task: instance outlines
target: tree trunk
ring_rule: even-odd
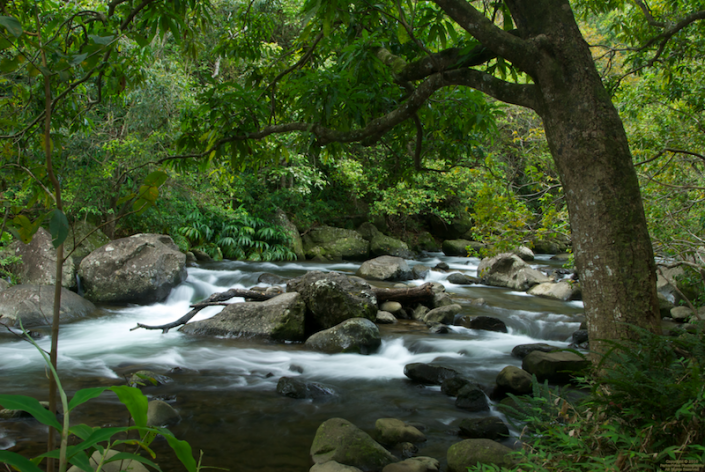
[[[568,3],[564,1],[546,0],[533,2],[510,1],[517,21],[537,42],[539,53],[536,68],[530,72],[538,88],[539,100],[537,111],[543,120],[547,139],[565,192],[569,211],[576,265],[580,277],[592,350],[602,354],[608,349],[601,340],[610,339],[634,338],[634,332],[626,325],[631,324],[656,332],[660,332],[654,256],[643,209],[639,186],[623,125],[597,72],[587,44],[580,33]]]

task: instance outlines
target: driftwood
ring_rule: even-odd
[[[210,296],[201,302],[190,306],[193,309],[176,321],[162,325],[156,326],[146,325],[139,323],[131,331],[141,328],[149,330],[162,330],[163,334],[167,333],[171,329],[185,324],[189,321],[199,312],[203,309],[209,306],[227,306],[223,302],[235,297],[243,297],[259,301],[265,301],[276,295],[266,295],[260,292],[243,289],[231,289],[227,291],[215,293]]]
[[[243,289],[231,289],[227,291],[215,293],[199,303],[191,305],[192,310],[177,320],[173,322],[162,325],[152,326],[139,323],[131,331],[141,328],[149,330],[161,330],[165,334],[171,329],[185,324],[193,318],[198,312],[207,307],[212,306],[226,306],[230,304],[222,303],[234,297],[243,297],[257,301],[265,301],[279,295],[277,294],[265,294],[261,292]],[[395,301],[405,304],[431,302],[434,295],[431,283],[427,283],[418,287],[406,289],[391,289],[373,288],[372,290],[379,303],[387,301]]]

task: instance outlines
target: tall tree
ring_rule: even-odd
[[[308,23],[292,48],[284,48],[272,68],[259,67],[246,88],[223,81],[208,94],[208,123],[194,116],[191,133],[181,138],[184,149],[205,146],[207,150],[178,157],[210,157],[252,154],[257,141],[274,134],[297,132],[317,146],[335,150],[338,143],[375,143],[391,134],[406,143],[418,168],[423,167],[421,149],[433,130],[426,109],[445,106],[469,87],[501,101],[534,109],[543,120],[548,143],[565,191],[572,230],[576,265],[580,274],[589,331],[595,350],[605,352],[602,340],[633,336],[628,324],[660,332],[653,251],[646,224],[636,173],[622,122],[599,75],[589,47],[582,35],[569,0],[508,0],[480,5],[464,0],[404,1],[333,1],[309,0],[303,10]],[[678,33],[704,17],[696,8],[668,21],[657,21],[642,1],[626,2],[609,2],[612,8],[633,9],[633,24],[642,26],[640,35],[631,35],[638,54],[659,53]],[[221,107],[225,96],[238,99],[239,111]],[[241,20],[252,23],[252,3],[241,9]],[[476,118],[469,107],[461,118],[470,123]],[[237,58],[237,53],[223,45],[220,52]]]

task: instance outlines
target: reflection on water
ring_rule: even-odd
[[[404,365],[414,362],[437,362],[457,370],[467,377],[490,387],[502,367],[521,363],[509,354],[517,344],[548,341],[557,346],[568,346],[568,339],[582,320],[582,302],[561,303],[493,287],[453,285],[446,280],[449,273],[459,271],[475,277],[479,259],[436,256],[410,263],[432,267],[443,261],[452,269],[447,273],[431,271],[426,280],[407,282],[414,286],[428,281],[441,282],[463,308],[462,314],[481,314],[500,318],[508,325],[508,334],[453,327],[448,335],[429,335],[425,326],[413,321],[400,321],[397,325],[380,326],[384,342],[378,353],[367,356],[344,354],[329,355],[307,351],[300,343],[275,344],[249,340],[191,337],[174,330],[163,336],[162,331],[130,330],[138,323],[157,325],[173,321],[189,311],[189,304],[230,288],[252,288],[263,271],[290,278],[315,270],[355,273],[359,263],[251,263],[227,261],[190,268],[188,280],[173,291],[165,302],[146,306],[106,307],[100,316],[61,326],[59,367],[65,386],[70,392],[90,386],[121,384],[129,373],[145,368],[169,375],[174,381],[162,386],[144,388],[146,395],[170,398],[183,419],[173,432],[192,443],[195,451],[204,450],[206,465],[226,467],[234,471],[307,471],[311,465],[308,451],[317,427],[330,417],[344,417],[369,432],[379,417],[393,417],[425,424],[429,440],[420,447],[419,454],[444,459],[446,450],[458,438],[452,433],[460,420],[474,415],[455,408],[453,399],[442,394],[438,388],[423,387],[409,383],[403,373]],[[3,394],[31,394],[43,400],[47,386],[42,359],[32,346],[4,333],[0,337],[0,368],[3,378]],[[326,401],[296,400],[278,396],[274,389],[281,376],[296,376],[331,387],[337,394]],[[95,425],[122,424],[125,413],[114,397],[107,394],[76,410],[77,421]],[[43,428],[29,421],[0,423],[0,443],[5,445],[28,440],[43,441]],[[194,320],[208,318],[218,313],[223,307],[212,307],[202,310]],[[160,457],[163,470],[181,470],[167,458]],[[51,342],[48,335],[38,341],[48,351]],[[157,442],[157,451],[165,448]]]

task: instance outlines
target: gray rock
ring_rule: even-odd
[[[192,249],[191,251],[197,261],[202,262],[213,262],[214,260],[211,256],[204,251],[199,249]]]
[[[458,372],[452,369],[441,366],[422,363],[413,363],[405,366],[404,369],[404,374],[413,381],[424,384],[431,385],[440,385],[447,379],[459,376]]]
[[[11,286],[9,282],[3,279],[0,279],[0,292],[10,287]]]
[[[493,464],[505,467],[512,467],[514,463],[509,454],[513,452],[511,449],[492,440],[488,439],[468,439],[452,445],[448,450],[447,455],[447,472],[467,472],[467,468],[476,466],[479,464]]]
[[[46,285],[15,285],[0,292],[0,322],[10,327],[19,327],[18,318],[25,328],[46,325],[51,325],[52,321],[54,302],[54,286]],[[93,303],[62,287],[61,292],[60,319],[61,323],[72,321],[84,318],[97,310]]]
[[[18,263],[13,269],[22,283],[28,285],[54,285],[56,270],[56,250],[53,246],[50,233],[45,229],[40,227],[28,245],[18,241],[13,246],[15,255],[22,258],[22,262]],[[73,259],[69,257],[62,266],[62,286],[71,289],[76,288],[76,269]]]
[[[450,283],[458,285],[469,285],[479,283],[479,279],[459,272],[455,272],[450,274],[447,279]]]
[[[360,318],[352,318],[344,321],[338,325],[314,334],[307,339],[305,343],[306,346],[320,352],[330,353],[351,352],[363,354],[369,354],[376,351],[381,344],[381,338],[379,330],[375,324],[368,319]]]
[[[160,400],[153,400],[148,403],[147,422],[147,426],[169,426],[178,423],[181,419],[180,415],[176,411],[176,410],[167,403]]]
[[[461,377],[452,377],[443,381],[441,385],[441,390],[444,394],[452,397],[456,397],[462,388],[468,385],[473,384],[468,380]]]
[[[429,332],[432,334],[447,334],[450,332],[450,328],[446,325],[441,323],[435,322],[429,322],[427,324],[429,328]]]
[[[311,468],[309,472],[363,472],[356,467],[349,466],[341,464],[335,461],[329,461],[324,463],[316,464]]]
[[[366,261],[362,264],[356,273],[357,276],[367,279],[372,280],[401,281],[413,279],[413,275],[411,270],[405,260],[399,257],[389,256],[382,256]]]
[[[412,272],[414,280],[415,279],[425,279],[431,269],[425,265],[417,264],[412,267]]]
[[[572,352],[563,351],[546,353],[536,350],[524,357],[522,361],[522,369],[537,376],[538,381],[542,382],[546,380],[550,382],[559,383],[565,382],[569,380],[571,375],[581,372],[590,366],[590,361]]]
[[[510,366],[505,367],[498,375],[496,379],[496,383],[501,390],[506,393],[510,393],[518,395],[528,394],[532,392],[532,379],[531,374],[515,366]]]
[[[160,301],[167,297],[171,289],[187,278],[185,264],[186,256],[180,252],[169,236],[152,234],[138,234],[133,236],[116,240],[94,251],[81,262],[79,273],[87,298],[94,301],[149,303]]]
[[[440,465],[439,461],[430,457],[421,456],[419,457],[412,457],[403,461],[385,466],[382,472],[438,472]]]
[[[424,318],[424,322],[429,323],[441,323],[447,325],[452,325],[454,321],[455,317],[462,309],[461,305],[455,304],[435,308],[427,313]]]
[[[457,239],[453,240],[444,240],[442,244],[442,251],[446,256],[450,256],[467,257],[468,255],[467,247],[471,245],[472,241],[461,239]]]
[[[300,379],[295,377],[281,377],[277,383],[276,392],[281,395],[296,399],[313,399],[332,396],[335,394],[334,390],[314,382],[307,383]]]
[[[503,253],[490,258],[486,258],[482,260],[478,268],[478,274],[482,283],[494,286],[507,287],[516,290],[525,291],[534,285],[542,283],[550,282],[550,279],[540,272],[532,268],[517,256],[510,253]]]
[[[459,324],[469,329],[484,330],[507,333],[508,331],[505,323],[501,320],[497,318],[486,316],[464,316],[459,319]]]
[[[140,462],[129,460],[116,460],[116,461],[104,463],[99,472],[149,472],[149,470]],[[93,469],[96,469],[102,458],[100,451],[95,451],[91,456],[89,460],[90,464]],[[113,450],[109,450],[107,454],[108,460],[115,455],[119,453],[119,451]],[[78,466],[73,466],[67,470],[69,472],[83,472]]]
[[[491,416],[480,418],[467,418],[462,420],[459,426],[459,435],[464,437],[477,439],[482,438],[493,440],[500,440],[509,436],[509,430],[507,425],[498,417]]]
[[[309,259],[315,259],[325,261],[354,260],[364,260],[368,258],[370,243],[366,240],[356,231],[326,226],[321,226],[310,230],[303,238],[303,247],[305,255]]]
[[[258,283],[262,283],[272,285],[282,285],[287,281],[284,278],[275,274],[264,272],[257,279]]]
[[[422,321],[426,315],[430,310],[428,307],[419,304],[413,311],[412,314],[412,319]]]
[[[363,238],[370,242],[370,253],[374,256],[380,256],[387,255],[409,259],[413,258],[415,254],[410,250],[405,242],[385,235],[378,230],[372,223],[366,222],[361,225],[358,231]]]
[[[525,246],[520,246],[520,247],[513,251],[513,253],[517,255],[520,258],[525,261],[533,261],[535,258],[534,252],[529,248]]]
[[[395,457],[375,441],[367,434],[348,421],[340,418],[332,418],[321,424],[316,433],[310,451],[313,461],[317,464],[333,461],[346,465],[356,467],[364,472],[380,471],[387,465],[399,461]]]
[[[418,443],[426,441],[425,435],[415,427],[411,426],[396,418],[381,418],[376,421],[375,426],[376,438],[382,445],[392,446],[403,442]]]
[[[677,321],[684,321],[690,318],[694,314],[692,310],[688,307],[682,306],[671,308],[670,313],[671,318]]]
[[[551,352],[556,351],[561,349],[560,347],[549,345],[545,343],[534,343],[530,344],[524,344],[515,346],[512,351],[512,356],[522,359],[531,352],[536,350],[544,352]]]
[[[296,255],[298,260],[305,260],[305,254],[303,246],[303,242],[298,230],[294,224],[289,220],[285,212],[278,208],[274,217],[274,223],[284,228],[284,230],[291,238],[290,242],[288,246]]]
[[[441,293],[435,293],[434,295],[433,304],[434,308],[438,308],[455,304],[451,297],[448,293],[443,292]]]
[[[380,306],[380,310],[386,311],[390,313],[395,314],[402,310],[402,306],[399,302],[391,301],[386,301]]]
[[[589,334],[587,329],[579,329],[573,333],[571,337],[574,344],[581,344],[589,342]]]
[[[304,339],[304,320],[306,307],[300,294],[294,292],[283,294],[263,302],[249,302],[229,304],[218,314],[209,319],[192,322],[179,329],[186,334],[254,338],[263,338],[278,341],[300,341]]]
[[[186,263],[187,267],[191,267],[195,265],[197,263],[197,259],[195,255],[192,251],[185,252],[186,256]]]
[[[456,407],[472,412],[489,411],[489,403],[485,394],[477,385],[469,384],[460,389],[458,392],[455,403]]]
[[[342,274],[313,271],[287,282],[287,291],[300,293],[307,307],[307,322],[316,330],[331,328],[350,318],[363,318],[374,320],[378,311],[376,298],[372,291],[370,285],[360,279],[346,276]]]
[[[425,232],[417,233],[416,240],[412,246],[414,250],[419,251],[433,252],[437,252],[441,251],[441,246],[429,232]]]
[[[386,311],[380,311],[382,310],[378,311],[376,316],[375,323],[380,324],[392,324],[397,323],[397,319],[396,318],[393,314]]]
[[[567,281],[563,281],[556,283],[542,283],[535,285],[526,292],[531,295],[565,301],[573,299],[574,295],[579,289],[578,283],[571,283]]]

